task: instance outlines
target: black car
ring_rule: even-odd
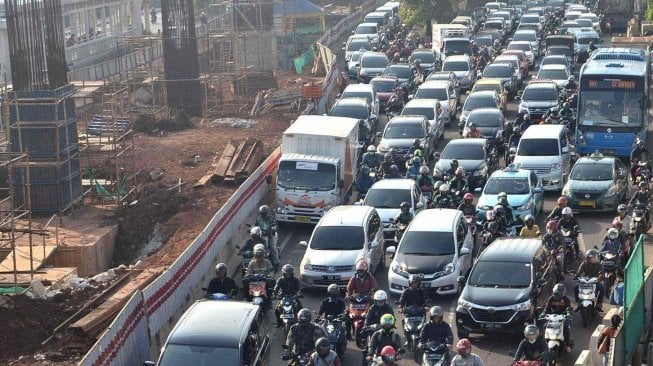
[[[401,86],[404,90],[404,94],[406,97],[406,101],[408,95],[413,93],[420,81],[418,81],[419,77],[420,77],[413,66],[408,64],[393,64],[387,66],[383,72],[381,76],[393,76],[397,77],[399,81]]]
[[[543,307],[555,282],[554,271],[550,268],[551,264],[549,254],[541,244],[541,240],[529,238],[502,238],[495,241],[487,247],[477,260],[466,280],[465,286],[459,298],[456,313],[457,334],[459,338],[467,338],[470,333],[507,333],[518,334],[522,332],[526,323],[532,323],[538,308]],[[460,277],[459,281],[464,281],[465,277]]]

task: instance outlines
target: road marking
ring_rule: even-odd
[[[447,321],[449,325],[452,325],[454,321],[455,310],[455,306],[453,305],[451,305],[449,309],[449,314],[447,318]]]
[[[279,247],[277,248],[279,253],[281,253],[289,241],[292,235],[292,232],[289,232],[287,236],[284,239]]]

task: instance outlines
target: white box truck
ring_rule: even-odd
[[[326,211],[335,206],[346,203],[352,192],[353,185],[357,175],[357,164],[360,147],[358,143],[359,120],[351,118],[311,115],[302,115],[283,133],[281,149],[282,154],[279,163],[276,182],[276,205],[275,212],[276,220],[280,222],[317,223]]]
[[[465,38],[469,39],[470,35],[470,31],[468,27],[464,25],[460,24],[437,24],[433,21],[432,28],[432,49],[443,54],[444,54],[444,40],[448,38]]]

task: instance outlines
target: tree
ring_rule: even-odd
[[[428,32],[432,20],[441,23],[449,23],[455,14],[455,2],[451,0],[404,0],[400,8],[400,17],[405,24],[409,26],[420,25],[425,25]]]

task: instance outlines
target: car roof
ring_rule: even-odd
[[[259,306],[244,302],[198,300],[181,317],[168,337],[167,343],[172,344],[213,346],[231,348],[239,348],[241,343],[246,338],[250,323],[255,321],[259,308]],[[220,318],[220,326],[206,320]]]
[[[540,71],[547,69],[560,70],[567,70],[567,68],[565,65],[557,64],[549,64],[541,66]]]
[[[456,139],[450,140],[447,144],[444,149],[446,149],[447,146],[452,145],[452,146],[459,145],[477,145],[484,146],[486,142],[486,138],[466,138],[462,139]]]
[[[425,99],[419,98],[421,99],[414,99],[405,104],[404,108],[413,107],[429,107],[433,108],[437,102],[439,102],[440,101],[436,99],[432,99],[424,98]]]
[[[342,98],[336,101],[334,105],[338,105],[357,106],[363,106],[367,107],[369,104],[367,100],[368,99],[356,97],[350,97],[348,98]]]
[[[568,62],[566,56],[562,55],[547,55],[541,60],[548,59],[552,59],[563,60],[567,63]]]
[[[545,81],[531,80],[526,87],[527,88],[550,88],[548,89],[555,88],[557,91],[557,85],[555,82],[551,81]]]
[[[503,114],[500,109],[496,108],[478,108],[473,110],[472,110],[469,115],[468,120],[470,119],[472,115],[481,114],[493,114],[498,115],[503,118]]]
[[[519,30],[519,28],[516,32],[515,30],[515,34],[520,33],[536,34],[537,32],[533,29],[523,29]]]
[[[520,169],[516,168],[513,166],[509,166],[509,168],[500,169],[496,170],[491,174],[490,178],[502,177],[529,177],[531,172],[530,170],[524,169]]]
[[[387,14],[384,12],[374,11],[376,12],[371,12],[366,15],[365,17],[370,16],[384,16]]]
[[[530,46],[531,45],[530,41],[512,41],[507,45],[510,46],[510,44],[514,44],[518,45],[522,44],[526,44]]]
[[[480,79],[475,82],[475,85],[503,85],[503,81],[501,79],[497,78],[482,78],[484,79]]]
[[[357,40],[363,40],[370,41],[370,39],[369,35],[365,34],[354,34],[350,36],[349,37],[348,41]]]
[[[364,52],[362,56],[360,57],[363,58],[376,57],[388,59],[387,55],[381,52],[371,52],[367,51],[369,52]]]
[[[476,91],[471,93],[470,93],[467,99],[474,97],[475,98],[488,98],[493,97],[496,95],[496,91]]]
[[[373,26],[378,27],[378,24],[373,22],[368,22],[364,23],[360,23],[357,27],[364,26]]]
[[[419,212],[412,220],[407,230],[415,231],[453,232],[451,231],[455,229],[456,218],[463,214],[461,211],[453,209],[433,208],[435,209],[426,209]]]
[[[419,123],[423,122],[426,117],[419,115],[399,115],[401,116],[396,116],[391,119],[387,124],[394,124],[413,123]]]
[[[488,68],[495,68],[502,67],[500,68],[512,67],[512,65],[505,63],[493,63],[486,66],[486,70]]]
[[[397,82],[398,80],[399,79],[395,76],[389,75],[381,75],[374,77],[370,82],[373,80],[390,81]]]
[[[362,226],[366,217],[374,208],[369,206],[347,205],[340,205],[334,207],[327,211],[319,222],[317,226]]]
[[[435,89],[446,88],[449,86],[450,82],[446,80],[426,80],[417,88],[420,89],[422,88],[427,89]]]
[[[374,90],[372,86],[368,84],[364,84],[360,83],[361,84],[350,84],[344,89],[343,93],[348,91],[355,92],[366,92],[373,93]]]
[[[411,68],[411,65],[403,63],[398,63],[394,64],[390,64],[385,67],[387,68],[391,67],[394,68],[398,68],[396,67],[403,68]]]
[[[533,238],[498,238],[489,246],[484,250],[478,260],[487,261],[510,262],[526,262],[530,263],[535,255],[541,247],[541,240]]]
[[[371,186],[370,190],[377,189],[409,189],[413,188],[416,184],[415,180],[411,179],[383,179],[378,181]]]
[[[579,164],[594,164],[613,165],[615,162],[616,157],[610,156],[602,156],[604,155],[597,156],[594,154],[590,155],[592,156],[586,156],[579,158],[574,166],[578,165]]]
[[[563,125],[543,125],[532,125],[524,131],[521,140],[532,138],[553,138],[557,139],[560,135],[561,130],[565,128]]]
[[[469,60],[469,56],[467,55],[452,55],[446,57],[444,62],[453,61],[463,61],[468,62]]]

